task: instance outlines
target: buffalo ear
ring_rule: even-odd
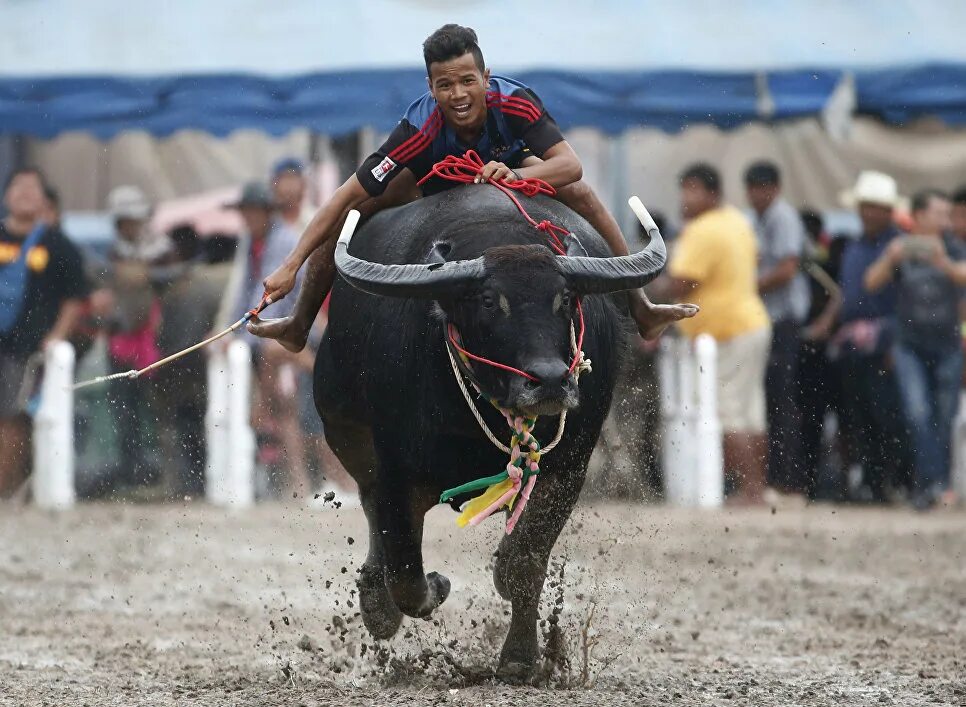
[[[584,247],[577,235],[573,233],[568,233],[564,240],[566,247],[566,255],[570,257],[588,257],[589,253]]]
[[[434,244],[427,257],[426,262],[431,266],[435,265],[438,266],[448,262],[449,256],[452,251],[452,243],[445,241],[439,241]]]

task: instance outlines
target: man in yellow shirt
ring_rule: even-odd
[[[765,484],[766,440],[766,410],[764,384],[772,327],[757,288],[757,241],[751,225],[736,208],[722,203],[719,173],[712,167],[699,163],[687,168],[680,178],[683,215],[688,222],[676,241],[669,268],[674,294],[688,298],[700,307],[700,315],[678,322],[681,329],[689,338],[708,333],[717,341],[717,408],[722,427],[725,470],[737,475],[740,490],[734,500],[740,503],[761,503]]]

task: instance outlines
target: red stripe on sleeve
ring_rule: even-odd
[[[440,114],[438,109],[434,109],[418,132],[389,153],[389,157],[395,161],[404,161],[410,158],[409,154],[417,144],[426,141],[428,132],[433,132],[433,136],[439,129],[438,122]],[[418,148],[413,154],[418,153]],[[432,130],[435,124],[435,131]]]
[[[533,102],[522,98],[500,94],[490,94],[493,96],[492,100],[502,108],[504,106],[511,106],[527,113],[531,120],[536,121],[541,116],[542,112]]]
[[[396,151],[397,155],[396,159],[402,163],[408,162],[428,146],[438,133],[442,125],[442,119],[440,115],[429,128],[427,132],[417,134],[417,140],[411,140],[404,144],[401,148],[406,146],[404,150],[401,149]]]

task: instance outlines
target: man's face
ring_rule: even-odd
[[[446,122],[455,129],[474,130],[481,128],[486,121],[486,93],[490,77],[489,70],[480,71],[471,52],[447,61],[430,63],[428,76],[430,90],[441,109]]]
[[[129,242],[134,242],[138,240],[142,232],[145,222],[140,219],[122,217],[115,220],[117,232],[120,238]]]
[[[768,209],[778,195],[779,189],[777,185],[766,184],[764,185],[751,185],[747,186],[747,195],[749,202],[757,213],[762,213]]]
[[[887,229],[892,224],[892,207],[884,205],[871,203],[859,203],[859,214],[864,233],[868,235],[878,234]]]
[[[953,232],[958,238],[966,240],[966,203],[955,203],[951,209],[951,227]]]
[[[31,173],[22,173],[14,177],[5,193],[4,200],[5,205],[13,217],[24,219],[34,219],[39,217],[44,211],[46,199],[41,181],[38,175]]]
[[[914,217],[918,233],[924,235],[940,235],[951,227],[951,202],[935,195],[929,198],[925,208],[915,212]]]
[[[242,206],[240,210],[241,215],[249,232],[254,239],[262,239],[267,235],[270,223],[270,211],[262,206]]]
[[[710,191],[706,187],[699,179],[689,178],[683,181],[681,185],[681,194],[682,216],[686,219],[694,218],[714,207],[716,202],[716,195]]]
[[[304,177],[294,170],[286,170],[276,177],[273,184],[274,195],[277,203],[284,208],[289,208],[301,205],[305,195],[306,185]]]

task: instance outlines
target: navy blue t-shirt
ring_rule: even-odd
[[[473,148],[485,163],[494,160],[515,168],[530,153],[540,158],[550,148],[563,140],[561,131],[536,94],[525,85],[505,77],[491,76],[486,96],[487,120],[483,134],[475,145],[464,145],[446,124],[441,111],[431,93],[427,92],[410,106],[403,118],[382,146],[365,160],[356,172],[357,179],[372,197],[382,194],[390,181],[404,169],[409,169],[418,180],[430,172],[434,164],[449,155],[461,155]],[[423,188],[424,193],[432,193],[454,185],[438,178],[429,180]]]

